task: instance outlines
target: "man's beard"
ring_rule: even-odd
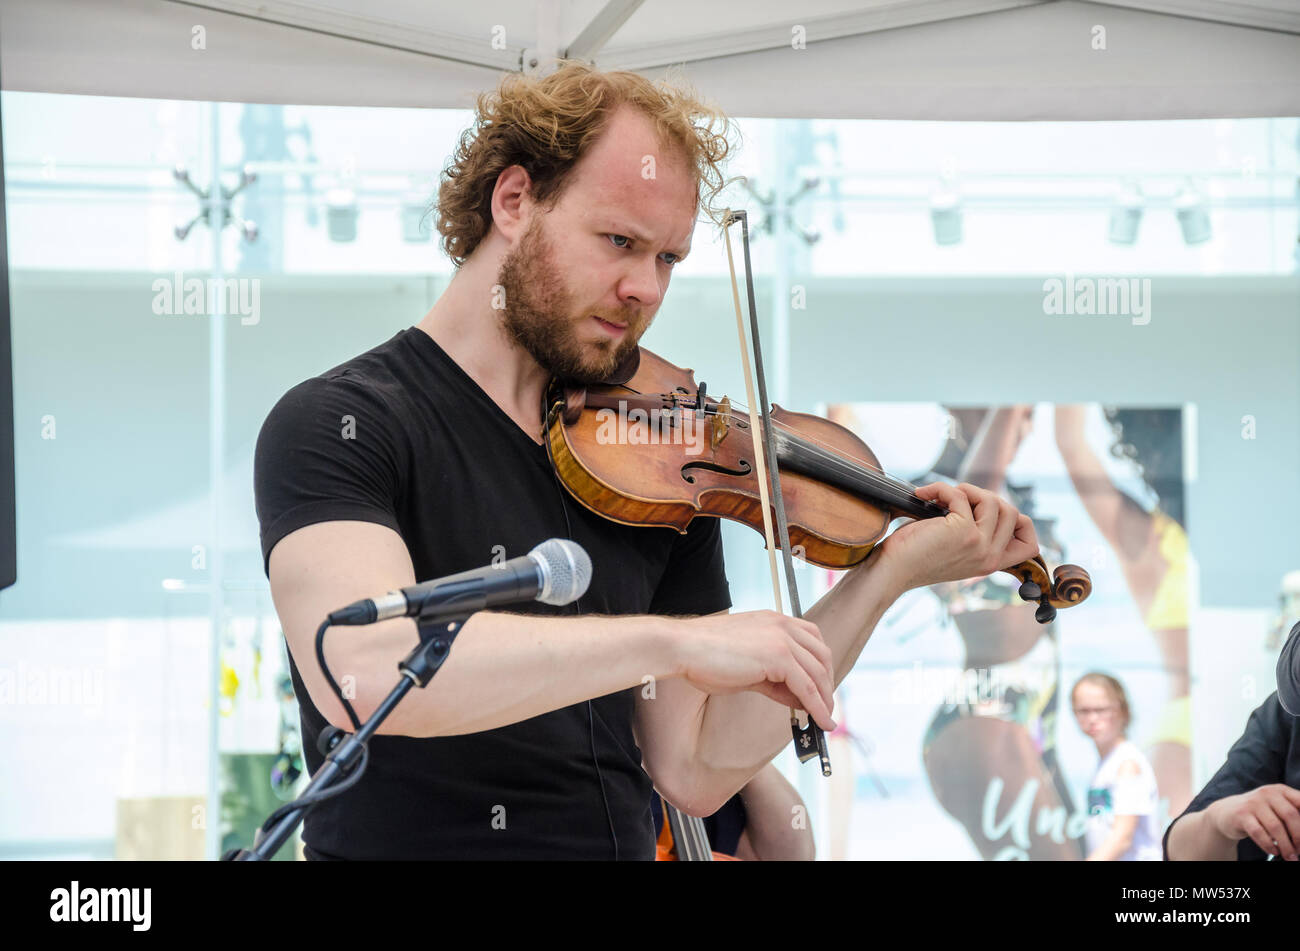
[[[554,265],[552,246],[541,229],[541,218],[535,218],[516,249],[508,253],[502,262],[497,280],[504,292],[503,326],[513,341],[522,347],[545,369],[562,380],[580,384],[594,384],[606,379],[635,347],[640,336],[636,312],[582,316],[579,326],[592,316],[608,317],[627,326],[622,339],[604,338],[591,344],[584,344],[578,337],[574,322],[573,304]]]

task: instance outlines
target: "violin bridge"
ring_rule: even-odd
[[[730,404],[729,397],[724,397],[717,405],[716,413],[711,416],[709,424],[710,428],[710,443],[712,449],[716,449],[727,434],[729,427],[728,421],[730,414]]]
[[[673,393],[662,394],[663,401],[667,404],[658,410],[661,421],[674,428],[680,427],[683,423],[682,410],[679,394]]]

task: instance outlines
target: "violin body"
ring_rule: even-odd
[[[671,526],[683,533],[698,514],[731,519],[763,532],[764,515],[753,447],[753,415],[733,410],[728,399],[711,400],[694,374],[641,347],[630,371],[618,380],[582,388],[553,386],[548,393],[544,436],[553,466],[572,496],[595,513],[624,524]],[[942,517],[948,511],[936,503],[917,498],[909,485],[887,477],[872,450],[851,430],[818,416],[788,411],[774,405],[771,414],[792,553],[808,562],[831,569],[845,569],[864,561],[897,517]],[[1022,581],[1021,598],[1041,602],[1037,618],[1045,624],[1060,609],[1083,601],[1092,588],[1086,570],[1065,564],[1050,575],[1040,557],[1006,570]]]

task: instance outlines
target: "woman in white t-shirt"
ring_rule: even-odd
[[[1126,694],[1120,682],[1107,674],[1092,672],[1080,677],[1072,691],[1073,710],[1081,730],[1095,742],[1100,760],[1087,794],[1088,820],[1085,836],[1088,860],[1162,860],[1162,851],[1158,819],[1158,790],[1152,766],[1137,746],[1125,737],[1131,717]]]

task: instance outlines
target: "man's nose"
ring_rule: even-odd
[[[656,257],[639,259],[624,277],[619,288],[619,297],[625,304],[635,302],[640,304],[642,308],[652,308],[658,305],[662,297]]]

